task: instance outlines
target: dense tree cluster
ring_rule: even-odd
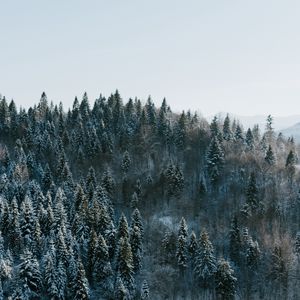
[[[9,102],[0,95],[0,299],[161,299],[181,297],[188,299],[233,299],[238,295],[243,299],[273,298],[284,299],[296,299],[300,294],[300,236],[299,231],[300,201],[298,163],[298,149],[293,139],[274,133],[272,117],[268,115],[266,129],[262,133],[257,125],[244,131],[242,124],[226,115],[225,119],[215,117],[210,124],[204,119],[189,111],[178,114],[172,112],[165,99],[158,109],[150,97],[144,105],[139,99],[129,99],[125,104],[118,91],[106,98],[101,95],[91,106],[86,92],[80,101],[76,97],[71,109],[65,111],[62,104],[49,103],[44,92],[38,104],[26,110],[22,108],[18,110],[13,100]]]

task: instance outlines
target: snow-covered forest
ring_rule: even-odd
[[[215,118],[209,123],[202,117],[190,112],[174,113],[165,101],[157,108],[150,97],[144,105],[139,99],[123,101],[118,91],[107,98],[101,96],[91,105],[85,92],[81,100],[75,99],[72,108],[65,110],[62,104],[52,105],[44,92],[39,102],[27,110],[17,108],[17,104],[0,96],[0,299],[129,299],[300,299],[300,293],[300,210],[300,193],[298,163],[298,149],[292,138],[274,132],[272,116],[267,116],[265,128],[245,128],[236,120]]]

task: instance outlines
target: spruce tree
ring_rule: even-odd
[[[213,281],[216,271],[216,259],[215,259],[213,247],[209,239],[207,232],[203,230],[200,237],[198,244],[198,250],[196,254],[195,261],[194,273],[196,277],[199,281],[201,285],[206,288],[212,288]]]
[[[146,300],[150,299],[150,294],[148,284],[146,280],[144,280],[142,284],[141,293],[141,298],[142,300]]]
[[[139,227],[135,226],[132,229],[131,227],[130,236],[130,241],[132,252],[133,270],[136,274],[141,268],[142,264],[142,240],[141,233]]]
[[[273,166],[274,165],[276,161],[275,156],[272,149],[271,145],[269,145],[268,149],[265,156],[265,161],[269,166]]]
[[[88,284],[85,273],[84,268],[81,262],[79,260],[77,272],[74,282],[74,294],[75,294],[73,299],[76,300],[87,300],[90,298],[89,295],[89,289]]]
[[[227,141],[230,141],[232,138],[232,134],[230,126],[230,119],[228,114],[227,114],[224,121],[223,126],[223,139]]]
[[[252,211],[254,211],[258,208],[259,204],[258,191],[255,174],[253,171],[250,175],[247,188],[246,191],[246,204],[250,207]]]
[[[238,221],[236,216],[234,216],[234,217],[231,224],[231,228],[229,234],[230,239],[229,244],[229,252],[231,260],[235,262],[235,263],[239,263],[241,247],[241,243],[240,230],[238,226]]]
[[[215,279],[216,288],[216,292],[217,294],[221,299],[228,300],[234,299],[236,291],[236,283],[237,279],[234,276],[234,272],[227,261],[223,259],[222,259],[218,261],[217,269]]]
[[[107,296],[108,295],[112,292],[113,284],[112,279],[113,273],[110,262],[108,248],[106,243],[102,235],[99,235],[94,254],[93,274],[94,282],[98,284],[97,285],[101,287],[102,291],[103,294],[104,292]]]
[[[25,250],[23,254],[21,256],[21,262],[19,266],[18,275],[19,273],[19,278],[23,285],[31,291],[33,295],[38,296],[41,290],[41,275],[40,268],[39,264],[37,260],[29,250]]]
[[[118,273],[127,290],[129,291],[130,295],[132,295],[134,291],[134,287],[133,268],[133,263],[132,252],[130,244],[128,240],[128,238],[121,237],[118,244],[118,249],[116,259],[116,270]]]
[[[252,132],[250,128],[248,128],[246,135],[245,141],[248,149],[251,150],[253,150],[254,146],[254,138]]]
[[[214,185],[220,179],[221,171],[223,167],[224,163],[224,154],[222,149],[217,138],[213,137],[209,146],[206,158],[206,162],[207,170],[211,181]]]

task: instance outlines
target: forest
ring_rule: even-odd
[[[54,105],[43,92],[38,103],[27,109],[17,107],[16,103],[0,95],[0,299],[26,300],[31,299],[92,299],[130,300],[139,299],[221,299],[225,300],[236,299],[300,299],[300,180],[298,162],[299,147],[293,139],[273,130],[273,116],[267,115],[265,128],[243,128],[243,124],[227,115],[223,118],[217,115],[209,122],[202,116],[190,111],[174,112],[164,98],[160,106],[156,106],[150,96],[145,103],[137,98],[124,101],[117,90],[107,98],[101,95],[91,105],[86,92],[79,101],[76,97],[72,107],[64,109],[62,103]]]

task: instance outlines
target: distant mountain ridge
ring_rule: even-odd
[[[295,141],[298,141],[296,142],[300,143],[300,122],[299,122],[294,125],[285,129],[281,130],[281,132],[282,132],[284,136],[293,136]]]
[[[235,114],[229,113],[230,118],[233,119],[240,121],[241,125],[243,125],[245,131],[248,127],[252,128],[254,125],[258,124],[261,130],[264,131],[268,114],[264,115],[247,116],[243,116]],[[282,131],[289,128],[294,126],[295,124],[300,123],[300,113],[299,115],[283,116],[273,116],[273,126],[275,131]],[[221,112],[216,115],[220,118],[224,119],[227,114],[228,113]],[[214,116],[210,116],[207,120],[211,120]]]

